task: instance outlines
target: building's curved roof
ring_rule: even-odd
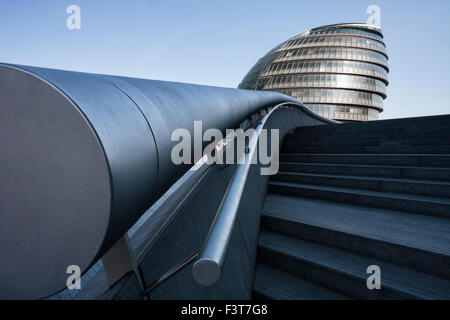
[[[381,30],[378,26],[360,23],[342,23],[313,28],[294,36],[283,42],[271,50],[255,64],[241,82],[239,88],[246,89],[276,91],[289,95],[307,104],[317,113],[338,120],[351,120],[364,121],[377,119],[379,112],[383,112],[383,101],[387,96],[388,74],[389,70],[387,53]]]

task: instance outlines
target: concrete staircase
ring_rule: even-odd
[[[414,118],[300,128],[285,138],[281,154],[280,172],[271,179],[264,207],[258,253],[258,263],[254,283],[254,298],[270,299],[450,299],[450,116]],[[366,283],[368,277],[367,268],[375,264],[381,268],[381,289],[368,290]]]

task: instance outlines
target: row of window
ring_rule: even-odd
[[[353,106],[348,106],[344,105],[342,106],[338,105],[320,104],[308,104],[307,106],[313,111],[319,114],[329,118],[341,120],[366,121],[378,120],[379,116],[379,111],[369,108]]]
[[[383,99],[380,95],[364,92],[351,90],[329,89],[281,89],[277,91],[295,98],[306,104],[322,103],[333,104],[348,104],[373,107],[379,109],[383,109]]]
[[[278,58],[273,62],[291,61],[295,60],[310,59],[342,59],[364,61],[378,64],[383,66],[387,68],[387,61],[386,57],[379,53],[362,49],[344,48],[322,48],[308,49],[298,49],[290,50],[282,52]]]
[[[381,52],[386,55],[386,49],[384,45],[377,41],[359,37],[351,36],[330,36],[326,37],[320,36],[313,36],[304,38],[294,39],[289,41],[278,50],[282,50],[298,48],[305,47],[318,47],[322,46],[343,47],[353,47],[369,49]]]
[[[386,85],[381,81],[361,76],[337,74],[304,74],[302,75],[285,75],[272,77],[270,81],[265,85],[263,90],[269,90],[276,89],[301,87],[305,88],[318,87],[343,88],[356,89],[376,92],[386,96]]]
[[[269,79],[267,78],[260,79],[258,78],[256,79],[252,79],[241,83],[238,87],[239,89],[256,90],[263,90],[265,86]]]
[[[268,67],[273,64],[273,61],[279,56],[279,52],[275,52],[276,48],[274,48],[268,53],[257,61],[255,65],[251,68],[247,74],[243,79],[239,87],[240,88],[251,89],[247,87],[246,88],[245,84],[250,82],[254,83],[253,82],[258,79],[258,77],[261,77],[262,72]]]
[[[365,121],[369,121],[378,120],[380,112],[374,109],[361,107],[340,105],[324,104],[309,104],[308,107],[313,111],[325,117],[333,119],[342,120]]]
[[[354,34],[372,37],[377,39],[381,41],[383,40],[383,38],[377,34],[372,32],[359,29],[347,28],[342,28],[336,29],[338,28],[333,28],[331,29],[324,30],[310,31],[309,34],[312,35],[333,34]]]
[[[261,75],[262,77],[280,74],[299,73],[316,73],[320,72],[337,73],[348,73],[371,76],[385,80],[387,83],[387,73],[385,69],[377,65],[361,62],[337,60],[333,61],[333,60],[307,60],[303,61],[293,62],[276,63],[269,66]]]

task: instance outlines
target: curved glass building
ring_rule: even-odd
[[[383,110],[383,101],[386,97],[386,88],[388,84],[388,57],[380,28],[374,25],[351,23],[330,25],[312,29],[293,37],[274,48],[256,63],[242,81],[238,88],[245,89],[278,91],[293,97],[301,101],[317,113],[330,118],[343,121],[362,121],[377,120],[379,115]]]

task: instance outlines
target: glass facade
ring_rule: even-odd
[[[317,104],[316,104],[307,104],[314,112],[319,113],[329,118],[344,121],[369,121],[378,119],[378,112],[374,109],[356,106],[344,105]]]
[[[331,74],[302,74],[298,75],[284,75],[274,76],[269,83],[265,84],[265,89],[270,90],[278,90],[286,88],[344,88],[362,90],[377,93],[384,97],[386,96],[386,86],[382,81],[362,76]]]
[[[273,49],[265,56],[259,60],[242,81],[238,88],[247,89],[277,91],[291,96],[301,101],[317,113],[337,120],[360,121],[378,120],[378,114],[383,111],[383,100],[387,97],[386,90],[388,83],[388,58],[380,29],[375,26],[364,24],[340,24],[316,28],[302,33],[284,42]]]
[[[295,98],[301,101],[306,105],[323,103],[330,104],[328,103],[339,104],[352,104],[358,106],[364,106],[374,108],[381,111],[383,107],[383,99],[380,95],[354,90],[326,89],[282,89],[277,91]]]
[[[302,38],[290,40],[278,50],[286,50],[302,48],[311,47],[340,47],[361,48],[375,51],[379,52],[383,54],[387,57],[386,48],[382,42],[374,41],[367,38],[360,37],[356,36],[315,36],[307,38]]]
[[[322,73],[363,75],[382,80],[386,85],[388,84],[387,71],[383,68],[379,66],[367,63],[350,61],[345,61],[328,60],[324,61],[301,61],[290,63],[274,63],[261,74],[263,77],[275,75],[298,73],[303,74],[312,73],[317,74]]]
[[[387,58],[383,55],[379,53],[363,49],[347,48],[336,48],[322,47],[320,48],[309,48],[283,51],[274,62],[294,61],[303,60],[314,60],[333,59],[361,61],[377,64],[387,69]]]

